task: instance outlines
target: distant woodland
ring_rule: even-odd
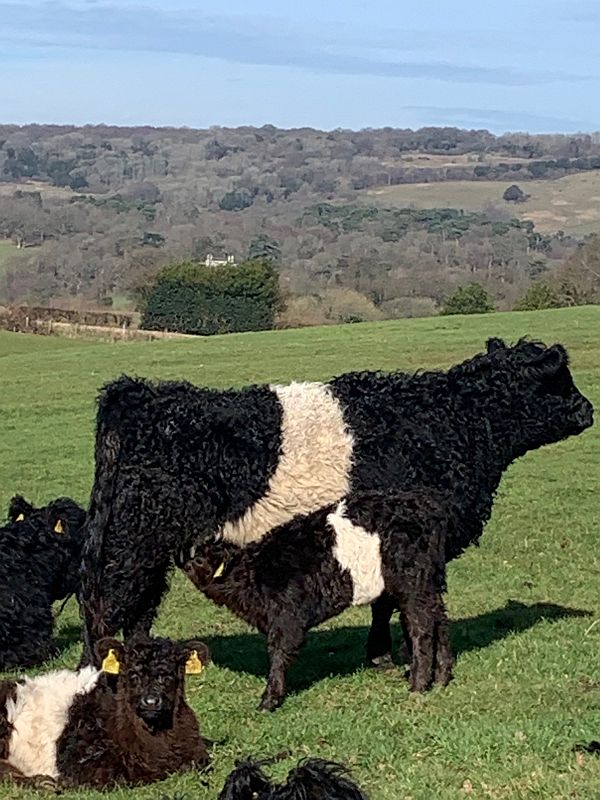
[[[583,243],[561,231],[539,233],[532,222],[515,215],[515,204],[526,203],[528,180],[555,180],[566,175],[600,170],[600,137],[586,136],[503,134],[447,128],[318,131],[313,129],[282,130],[272,127],[204,130],[30,125],[24,127],[0,126],[0,239],[5,245],[0,252],[0,301],[130,307],[138,303],[150,281],[166,265],[234,255],[235,260],[264,259],[276,265],[287,308],[287,325],[433,314],[457,287],[474,281],[484,285],[498,308],[513,308],[533,282],[578,278],[572,264],[580,262]],[[474,213],[455,208],[422,209],[376,205],[364,190],[382,186],[459,180],[498,182],[498,201]],[[590,293],[578,297],[593,301],[595,282]],[[517,187],[506,195],[506,183]]]

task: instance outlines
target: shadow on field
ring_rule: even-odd
[[[54,644],[58,655],[62,655],[66,651],[72,646],[81,642],[82,640],[82,632],[81,625],[77,624],[66,624],[59,628],[54,637]]]
[[[342,627],[330,630],[315,630],[309,633],[306,642],[289,674],[288,686],[291,691],[303,690],[327,676],[351,674],[364,666],[365,648],[369,628],[365,626],[353,627]],[[485,647],[512,634],[526,631],[542,621],[555,621],[565,618],[590,616],[590,611],[570,608],[550,603],[535,603],[530,605],[510,600],[504,607],[475,616],[451,621],[450,633],[453,651],[455,655]],[[258,633],[226,636],[203,637],[210,649],[215,663],[237,672],[249,673],[265,679],[269,668],[264,636]],[[394,624],[395,657],[402,640],[398,625]]]

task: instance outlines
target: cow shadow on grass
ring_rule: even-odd
[[[312,630],[288,674],[288,686],[291,693],[306,689],[326,677],[347,675],[355,672],[364,666],[366,644],[369,627],[365,626]],[[590,611],[566,607],[550,603],[527,604],[511,600],[504,607],[475,616],[450,621],[450,633],[453,652],[457,657],[462,653],[483,648],[514,633],[521,633],[544,621],[554,622],[565,618],[590,616]],[[268,671],[268,659],[264,636],[256,633],[234,635],[203,637],[210,649],[215,664],[242,673],[247,673],[266,679]],[[402,639],[398,623],[393,621],[394,659]]]
[[[68,623],[61,626],[55,631],[53,639],[53,646],[57,657],[62,655],[72,647],[82,642],[82,628],[80,624]]]

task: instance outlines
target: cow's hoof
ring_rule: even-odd
[[[396,666],[393,661],[391,653],[387,653],[383,655],[367,660],[367,666],[381,672],[388,672],[396,670]]]

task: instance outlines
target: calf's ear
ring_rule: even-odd
[[[210,662],[210,653],[206,644],[200,641],[194,640],[188,640],[179,644],[179,648],[181,656],[185,663],[185,670],[186,674],[200,674],[205,665]]]
[[[8,519],[12,522],[20,522],[25,520],[34,510],[33,506],[29,503],[20,495],[14,495],[9,504],[8,515]]]
[[[50,526],[53,532],[54,533],[59,535],[68,534],[68,523],[66,519],[56,514],[53,514],[50,519]]]
[[[123,660],[124,648],[122,643],[115,639],[107,637],[98,641],[95,646],[95,652],[97,663],[100,663],[102,671],[111,674],[118,674]]]

